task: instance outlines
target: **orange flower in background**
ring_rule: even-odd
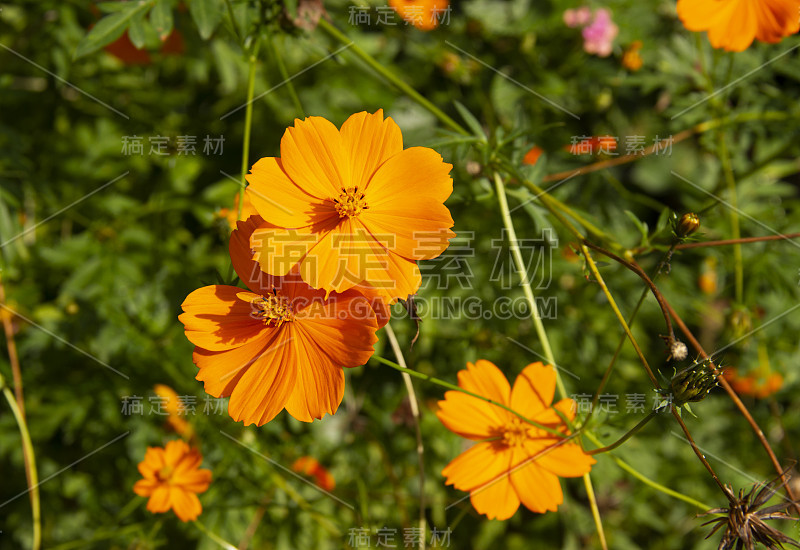
[[[194,433],[193,426],[182,416],[184,412],[181,406],[181,400],[177,393],[170,387],[163,384],[156,384],[154,387],[155,394],[162,399],[163,409],[168,413],[167,422],[170,427],[178,434],[187,439],[191,438]]]
[[[643,64],[643,61],[639,52],[643,45],[641,41],[637,40],[630,44],[630,46],[624,51],[622,62],[623,66],[632,72],[640,70]]]
[[[297,459],[292,466],[293,471],[314,477],[317,485],[321,488],[327,491],[332,491],[335,487],[335,481],[333,477],[315,458],[308,456],[304,456]]]
[[[208,489],[212,476],[212,471],[198,468],[202,462],[202,456],[197,449],[192,449],[183,440],[175,440],[167,443],[165,447],[148,447],[143,461],[138,464],[138,468],[144,479],[137,481],[133,489],[138,496],[149,497],[147,508],[151,513],[162,513],[172,509],[182,521],[195,520],[203,510],[197,494],[204,492]]]
[[[421,277],[416,261],[433,258],[445,251],[452,236],[453,220],[444,202],[452,192],[451,168],[435,150],[423,147],[403,148],[401,131],[391,118],[384,119],[380,109],[375,115],[363,112],[351,116],[339,129],[322,117],[309,117],[288,129],[281,140],[281,158],[268,157],[257,161],[248,177],[248,194],[260,216],[266,221],[253,233],[250,244],[263,272],[280,277],[296,268],[304,281],[314,288],[342,292],[364,283],[371,285],[388,301],[405,298],[419,289]]]
[[[420,30],[427,31],[435,29],[440,23],[445,24],[449,22],[449,0],[389,0],[389,4],[394,8],[403,20]]]
[[[755,372],[744,375],[740,375],[734,367],[729,367],[723,370],[723,375],[737,394],[752,396],[758,398],[765,398],[777,392],[782,388],[784,379],[780,373],[774,372],[767,374],[760,373],[758,368]]]
[[[184,312],[179,318],[184,325],[187,338],[195,345],[193,360],[200,370],[196,378],[204,382],[205,391],[215,397],[230,397],[228,411],[233,420],[261,425],[271,420],[284,408],[296,419],[307,422],[335,412],[343,397],[344,373],[342,367],[362,366],[371,357],[379,324],[370,301],[356,290],[333,294],[326,299],[324,291],[312,289],[294,273],[281,278],[265,275],[251,258],[250,243],[252,232],[264,221],[255,215],[245,222],[240,222],[230,238],[230,254],[234,269],[250,290],[224,285],[206,286],[191,293],[182,304]]]
[[[608,135],[602,136],[593,136],[589,137],[583,136],[573,136],[572,142],[568,145],[564,146],[564,149],[574,155],[610,153],[614,152],[617,148],[617,137]]]
[[[444,425],[458,435],[478,442],[447,465],[442,473],[456,489],[469,492],[474,509],[492,519],[507,519],[514,515],[521,503],[534,512],[556,511],[564,499],[558,477],[578,477],[588,473],[596,461],[577,445],[527,423],[508,411],[490,403],[457,391],[447,391],[437,414]],[[539,362],[528,365],[517,378],[512,389],[502,372],[490,361],[480,360],[458,373],[459,387],[508,406],[531,420],[568,435],[568,428],[553,409],[557,409],[570,419],[575,415],[574,401],[565,398],[552,406],[556,383],[555,369]]]
[[[537,163],[543,151],[542,147],[534,146],[526,153],[523,159],[523,164],[534,165]]]
[[[247,194],[244,195],[244,203],[243,201],[241,216],[238,216],[238,210],[241,193],[237,193],[235,199],[233,208],[222,208],[217,211],[216,216],[227,221],[231,230],[237,229],[237,221],[242,221],[246,220],[253,215],[258,215]]]
[[[688,30],[698,32],[707,31],[710,43],[715,48],[722,48],[728,51],[743,51],[751,45],[754,39],[770,43],[780,42],[784,37],[797,33],[800,28],[800,0],[678,0],[677,7],[678,16]]]

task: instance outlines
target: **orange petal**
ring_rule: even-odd
[[[274,344],[281,330],[269,327],[266,338],[252,341],[248,344],[229,351],[219,352],[213,352],[196,348],[193,355],[193,361],[200,369],[195,378],[204,382],[204,388],[207,393],[215,397],[225,397],[229,396],[246,372],[264,355],[268,355],[270,346]]]
[[[341,367],[333,363],[328,355],[318,346],[312,342],[304,342],[299,338],[295,341],[302,348],[298,350],[298,355],[303,358],[297,370],[297,376],[294,387],[285,406],[288,413],[296,419],[305,422],[310,422],[314,419],[320,419],[326,414],[334,414],[342,400],[345,385],[344,372]]]
[[[500,447],[494,442],[481,441],[477,443],[462,453],[449,463],[442,471],[442,475],[446,477],[446,485],[453,485],[456,489],[464,491],[471,491],[487,484],[507,473],[511,457],[507,450]]]
[[[156,487],[149,499],[147,506],[148,510],[153,513],[162,513],[168,511],[171,505],[171,492],[169,487],[165,485],[161,485]]]
[[[479,440],[495,437],[498,429],[506,423],[505,411],[491,404],[479,399],[457,391],[447,391],[445,395],[445,400],[438,402],[439,408],[436,414],[442,423],[450,430],[459,435],[468,439]]]
[[[359,366],[365,364],[374,352],[373,346],[378,340],[376,336],[377,324],[372,308],[363,296],[353,295],[349,296],[333,295],[325,302],[316,300],[295,312],[294,328],[298,331],[297,337],[298,343],[307,348],[314,344],[337,365],[347,367]]]
[[[559,477],[579,477],[589,472],[596,461],[592,456],[586,454],[579,445],[572,443],[565,443],[545,452],[536,458],[536,465]],[[551,445],[559,441],[555,439],[546,444]],[[544,442],[536,442],[538,446]],[[530,453],[530,448],[525,449]]]
[[[551,365],[544,366],[540,361],[526,366],[516,379],[511,394],[511,408],[527,417],[532,418],[550,406],[554,397],[556,382],[556,371]]]
[[[383,110],[379,109],[375,114],[364,112],[351,115],[342,126],[340,132],[344,148],[348,154],[350,163],[351,185],[366,189],[372,176],[379,166],[403,150],[403,141],[400,129],[391,118],[383,119]]]
[[[261,217],[280,227],[292,228],[308,226],[321,216],[338,216],[329,195],[318,197],[306,192],[287,176],[280,158],[267,157],[259,160],[251,169],[251,173],[246,176],[248,183],[247,194]]]
[[[286,130],[281,142],[281,158],[284,171],[299,188],[309,194],[320,199],[331,199],[339,196],[342,188],[351,187],[350,158],[339,132],[332,123],[322,117],[309,117],[302,121],[296,119],[294,127]]]
[[[511,467],[512,453],[504,453],[504,458],[508,459],[504,472],[492,481],[470,492],[470,499],[476,511],[485,515],[490,519],[506,520],[512,517],[519,507],[520,500],[510,481],[509,473]]]
[[[515,448],[513,461],[514,467],[511,473],[511,483],[522,503],[530,510],[537,513],[543,513],[547,511],[556,511],[558,506],[563,502],[563,494],[557,476],[538,467],[538,462],[531,460],[521,448]]]
[[[172,499],[172,507],[179,519],[184,522],[196,520],[202,511],[202,507],[197,495],[191,492],[178,489],[174,489]]]
[[[467,369],[459,371],[458,376],[459,386],[467,390],[505,405],[509,405],[510,397],[510,387],[506,378],[497,366],[486,360],[478,360],[475,364],[467,363]],[[511,418],[511,413],[499,408],[493,407],[498,413],[499,417],[504,419]]]
[[[228,408],[230,416],[236,421],[244,421],[245,426],[254,423],[259,426],[273,419],[285,406],[296,380],[299,359],[292,341],[297,337],[290,323],[277,330],[277,337],[250,366],[242,376],[231,395]]]
[[[254,231],[250,239],[250,245],[254,252],[253,258],[264,272],[276,276],[286,276],[296,267],[315,272],[318,253],[312,257],[308,257],[309,252],[318,245],[319,241],[328,237],[329,233],[336,229],[339,223],[338,218],[328,223],[293,229],[284,229],[265,222]],[[303,280],[310,282],[304,276]]]
[[[184,324],[186,337],[197,346],[210,351],[222,351],[239,347],[264,337],[266,326],[261,320],[253,316],[252,305],[237,298],[237,294],[242,292],[241,288],[223,285],[211,285],[193,291],[185,300],[182,305],[184,312],[178,319]]]

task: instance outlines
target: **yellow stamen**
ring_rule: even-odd
[[[263,319],[267,326],[279,327],[286,321],[294,321],[294,314],[288,298],[278,293],[277,290],[273,290],[273,294],[259,297],[252,302],[256,309],[255,315],[259,318]]]
[[[351,188],[343,188],[338,198],[333,199],[334,204],[336,209],[339,214],[340,218],[357,216],[364,210],[369,208],[365,200],[365,194],[358,191],[358,186]]]

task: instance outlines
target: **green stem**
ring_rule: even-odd
[[[653,410],[631,429],[615,442],[609,445],[584,452],[590,455],[594,455],[604,453],[612,450],[620,446],[639,431],[651,420],[656,416],[658,412],[657,410]]]
[[[595,524],[602,527],[601,519],[598,506],[596,501],[596,497],[592,486],[591,479],[588,474],[583,476],[584,484],[587,492],[587,496],[589,501],[592,514]],[[598,531],[601,546],[603,550],[607,550],[607,543],[603,529],[601,527]]]
[[[720,130],[718,139],[720,158],[729,194],[729,198],[732,208],[730,208],[730,215],[733,240],[741,239],[741,236],[736,183],[726,142],[724,130]],[[742,247],[741,243],[736,243],[733,248],[734,255],[735,291],[735,298],[737,303],[743,304],[743,264]]]
[[[288,73],[285,63],[275,42],[275,39],[271,34],[268,40],[272,55],[275,59],[279,69],[279,71],[288,91],[299,117],[304,117],[305,111],[296,90]]]
[[[511,217],[506,194],[505,186],[499,173],[495,172],[494,177],[497,196],[505,228],[508,234],[509,247],[512,254],[525,296],[531,310],[531,317],[538,337],[542,346],[544,356],[556,372],[556,380],[559,393],[562,399],[567,396],[563,382],[555,366],[556,362],[538,310],[531,286],[530,279],[521,252]]]
[[[198,527],[198,529],[211,539],[213,541],[223,548],[227,550],[237,550],[237,547],[222,538],[218,535],[210,531],[201,523],[196,519],[193,523]]]
[[[401,372],[405,384],[409,399],[410,406],[415,425],[416,433],[417,450],[419,471],[419,526],[421,534],[426,532],[425,507],[425,483],[424,460],[424,449],[421,428],[421,420],[418,402],[411,377],[407,372]],[[391,346],[399,363],[402,367],[408,369],[396,336],[389,323],[385,324],[385,330]],[[420,538],[420,549],[425,550],[425,537]]]
[[[38,488],[39,483],[36,466],[34,450],[26,422],[13,394],[6,384],[4,378],[0,374],[0,386],[7,400],[18,425],[24,449],[24,455],[28,463],[30,476],[30,485],[29,490],[32,512],[33,534],[33,539],[32,546],[33,550],[39,550],[41,546],[41,523],[40,500]]]
[[[512,253],[525,295],[531,310],[531,317],[543,349],[544,355],[556,373],[556,383],[561,399],[567,398],[567,393],[560,375],[556,367],[556,362],[543,323],[539,314],[528,273],[520,249],[509,208],[504,183],[498,172],[494,172],[494,176],[496,191],[505,228],[508,233],[509,246]],[[592,511],[593,517],[603,550],[607,549],[604,530],[592,486],[590,474],[586,473],[583,478]],[[572,421],[562,414],[558,414],[566,424],[572,428]],[[555,408],[553,410],[560,413],[559,409]]]
[[[470,391],[440,379],[403,367],[398,364],[376,355],[373,355],[371,359],[405,373],[412,377],[427,381],[444,388],[466,394],[501,408],[513,414],[525,422],[562,439],[568,436],[554,429],[529,419],[506,405],[486,397]]]
[[[471,134],[454,120],[385,67],[378,61],[363,50],[344,34],[323,18],[319,20],[318,26],[330,36],[344,45],[371,68],[435,116],[443,123],[456,132],[466,136]]]
[[[241,167],[241,188],[239,195],[237,219],[241,218],[244,200],[244,193],[247,186],[246,175],[248,170],[250,141],[251,134],[256,70],[258,53],[260,42],[258,38],[249,57],[249,66],[247,96],[243,142],[243,147]]]
[[[607,455],[622,469],[634,476],[637,479],[649,486],[663,493],[688,503],[704,511],[712,509],[712,506],[708,505],[683,494],[673,490],[650,479],[645,476],[621,459],[611,454]],[[596,445],[602,445],[602,442],[591,433],[585,432],[586,437],[593,441]]]

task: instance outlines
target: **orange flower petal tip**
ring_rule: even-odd
[[[183,522],[196,520],[203,510],[197,494],[204,492],[208,489],[212,478],[212,471],[198,468],[202,462],[202,456],[198,450],[192,448],[183,440],[175,440],[167,443],[165,447],[148,447],[143,461],[139,463],[138,468],[143,478],[135,483],[133,490],[138,496],[149,497],[147,508],[151,513],[163,513],[172,509]]]
[[[473,508],[490,519],[507,519],[514,515],[520,504],[537,513],[556,511],[563,500],[559,477],[579,477],[589,472],[596,461],[584,452],[580,446],[565,439],[570,432],[556,409],[568,417],[574,417],[575,403],[568,398],[552,404],[556,382],[556,374],[554,368],[539,362],[528,365],[516,379],[512,388],[499,369],[490,361],[480,360],[473,364],[468,362],[467,369],[459,372],[458,378],[460,387],[511,408],[527,418],[564,434],[560,436],[523,421],[508,410],[461,392],[447,391],[436,415],[449,430],[477,442],[446,466],[442,473],[456,489],[469,492]]]

